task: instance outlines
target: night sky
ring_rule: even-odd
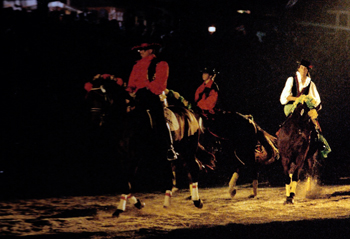
[[[130,48],[146,39],[130,28],[128,32],[119,31],[111,24],[70,21],[60,22],[54,19],[30,14],[4,12],[3,17],[2,37],[5,41],[2,46],[4,60],[2,74],[3,123],[2,128],[2,154],[0,164],[0,182],[6,189],[4,195],[23,197],[46,195],[113,192],[118,178],[114,178],[118,162],[113,161],[113,155],[102,141],[98,143],[89,137],[84,86],[95,74],[109,73],[126,79],[137,56]],[[220,100],[222,108],[253,115],[256,122],[270,134],[274,134],[284,119],[283,108],[279,102],[279,96],[288,77],[295,72],[298,60],[309,59],[314,66],[311,75],[317,86],[324,106],[319,115],[319,120],[325,136],[333,150],[323,168],[323,182],[335,184],[340,177],[349,177],[349,101],[350,77],[349,51],[344,40],[344,32],[337,35],[323,28],[304,27],[295,23],[304,20],[319,21],[330,18],[325,12],[332,4],[322,1],[300,1],[291,9],[284,9],[285,1],[220,1],[180,1],[166,5],[171,19],[165,19],[157,34],[166,36],[159,40],[164,47],[160,57],[168,61],[170,68],[168,87],[177,91],[191,102],[195,91],[201,82],[200,69],[206,66],[215,66],[220,72],[217,81],[220,88]],[[239,7],[252,9],[252,14],[237,14]],[[217,32],[211,35],[206,30],[211,23],[217,27]],[[258,31],[266,33],[261,43],[255,35]],[[235,29],[243,24],[246,30],[246,34]],[[162,17],[154,14],[151,19],[157,21]],[[152,10],[152,5],[146,5]]]

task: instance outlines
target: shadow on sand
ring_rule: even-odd
[[[225,226],[211,226],[186,229],[178,229],[171,231],[166,231],[159,228],[149,229],[141,229],[137,231],[129,231],[114,235],[110,235],[105,232],[87,232],[75,234],[76,233],[62,233],[47,235],[26,236],[26,238],[64,239],[71,238],[174,238],[178,239],[193,238],[244,238],[251,239],[255,238],[264,239],[275,239],[279,238],[284,239],[296,239],[300,238],[317,239],[323,238],[342,239],[348,238],[350,234],[350,221],[349,217],[344,219],[337,219],[315,220],[309,221],[305,220],[301,221],[283,222],[275,222],[263,224],[252,224],[248,225],[238,224],[229,224]],[[22,236],[0,236],[0,238],[19,238]]]

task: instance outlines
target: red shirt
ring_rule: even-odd
[[[169,72],[169,68],[168,63],[164,61],[160,61],[156,66],[156,71],[154,80],[150,82],[148,78],[148,68],[153,58],[155,58],[155,55],[151,55],[137,61],[133,68],[129,78],[128,84],[127,91],[132,92],[137,92],[137,90],[147,87],[153,94],[159,95],[166,89]]]
[[[211,88],[214,81],[210,79],[208,83],[203,82],[197,89],[195,93],[195,102],[197,102],[197,106],[203,110],[207,110],[212,111],[215,106],[217,102],[218,96],[218,92],[216,91],[217,90],[211,89],[208,96],[206,94],[202,94],[201,99],[199,99],[201,93],[207,88]]]

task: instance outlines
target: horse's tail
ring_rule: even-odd
[[[277,148],[277,138],[271,135],[262,129],[257,125],[256,124],[257,132],[257,136],[258,140],[263,148],[266,150],[266,155],[262,161],[262,163],[267,164],[273,163],[276,159],[279,159],[279,152]],[[259,149],[258,151],[255,155],[259,154]]]

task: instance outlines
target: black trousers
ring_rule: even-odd
[[[155,132],[160,140],[160,142],[165,145],[163,146],[169,148],[171,144],[170,136],[169,133],[170,133],[168,127],[167,127],[165,118],[164,113],[164,107],[158,95],[153,94],[152,92],[144,88],[137,91],[135,100],[136,102],[136,107],[140,110],[149,110],[149,111],[151,115],[153,124],[153,128]]]

